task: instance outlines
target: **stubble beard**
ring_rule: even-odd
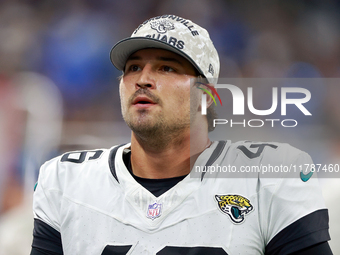
[[[130,98],[127,106],[122,105],[122,114],[126,123],[140,141],[145,143],[149,146],[156,149],[161,149],[166,147],[171,143],[181,143],[186,132],[190,134],[190,125],[195,121],[198,105],[198,98],[194,98],[190,105],[190,109],[185,109],[185,111],[178,114],[179,115],[173,114],[173,118],[169,117],[163,112],[151,113],[149,109],[141,109],[135,114],[129,113],[129,107],[134,98],[140,94],[144,94],[146,95],[162,107],[162,101],[147,90],[140,89],[142,90],[138,91]]]
[[[154,115],[147,110],[142,110],[137,113],[139,116],[130,116],[133,114],[124,114],[124,119],[127,124],[134,133],[139,140],[147,143],[150,147],[154,148],[159,149],[163,148],[176,141],[179,141],[185,131],[190,129],[190,113],[185,115],[181,118],[177,118],[173,120],[165,118],[162,114]]]

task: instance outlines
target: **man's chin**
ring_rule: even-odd
[[[137,134],[146,134],[144,135],[151,133],[157,132],[158,128],[159,130],[159,125],[157,125],[151,121],[135,121],[137,122],[127,123],[131,130]]]

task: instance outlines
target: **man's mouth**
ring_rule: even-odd
[[[149,106],[157,104],[152,100],[146,96],[138,96],[133,100],[132,105],[141,106]]]

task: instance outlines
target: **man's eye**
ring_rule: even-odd
[[[139,71],[140,69],[140,67],[136,65],[131,65],[129,68],[129,70],[135,72],[135,71]]]
[[[173,72],[174,70],[174,69],[168,66],[163,66],[162,69],[163,71],[168,72]]]

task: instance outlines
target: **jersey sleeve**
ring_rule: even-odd
[[[35,219],[34,222],[33,240],[32,245],[31,255],[47,254],[50,255],[62,255],[63,253],[62,246],[61,237],[60,233],[42,221]]]
[[[326,255],[333,255],[333,254],[329,245],[328,242],[324,242],[317,244],[299,251],[293,253],[290,255],[321,255],[319,254]]]
[[[261,213],[261,226],[266,244],[266,254],[289,254],[326,241],[330,239],[328,232],[328,212],[325,206],[316,172],[303,172],[306,174],[300,175],[300,167],[307,167],[313,164],[311,157],[306,153],[298,150],[290,146],[287,150],[292,150],[293,152],[284,153],[284,165],[291,166],[292,172],[286,175],[282,175],[281,179],[266,180],[260,194],[259,202],[264,206],[261,208],[268,208],[265,212]]]
[[[33,210],[35,225],[34,223],[33,240],[32,247],[41,248],[47,247],[43,244],[45,243],[51,242],[55,243],[57,239],[54,237],[59,235],[60,240],[60,244],[56,244],[61,248],[60,227],[60,213],[61,205],[62,191],[59,184],[58,167],[57,158],[47,162],[42,166],[40,170],[37,184],[34,192],[33,199]],[[49,231],[45,231],[47,226],[51,230]],[[54,235],[49,235],[52,231]],[[40,227],[42,226],[46,226],[45,228]]]

